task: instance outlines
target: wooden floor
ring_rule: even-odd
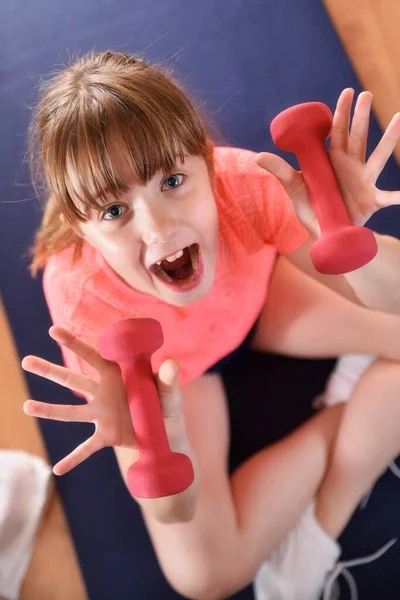
[[[324,5],[341,41],[349,59],[363,88],[373,93],[373,109],[380,126],[384,130],[396,112],[400,112],[400,46],[399,39],[400,17],[400,0],[323,0]],[[395,149],[395,157],[400,165],[400,141]]]
[[[38,532],[35,548],[29,568],[24,581],[20,600],[42,600],[46,598],[54,600],[87,600],[87,595],[79,568],[71,538],[59,498],[57,493],[53,490]],[[22,405],[29,395],[3,305],[0,297],[0,449],[20,449],[47,459],[45,449],[36,420],[25,415],[22,410]]]

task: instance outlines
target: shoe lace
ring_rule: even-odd
[[[400,479],[400,469],[398,465],[397,465],[395,461],[392,461],[388,466],[389,470],[391,471],[393,475],[399,479]],[[365,509],[369,500],[374,488],[374,485],[365,496],[362,500],[360,504],[360,509]]]
[[[347,561],[338,562],[332,571],[328,574],[323,591],[323,600],[338,600],[340,593],[338,581],[339,576],[342,575],[348,584],[351,596],[351,600],[358,600],[358,594],[355,579],[348,569],[352,567],[372,562],[380,557],[389,550],[389,548],[395,544],[398,538],[393,538],[380,549],[374,553],[365,557],[360,558]]]
[[[389,464],[389,468],[394,475],[398,478],[400,479],[400,469],[398,465],[397,465],[395,461],[393,461]]]

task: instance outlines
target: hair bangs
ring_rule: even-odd
[[[87,96],[81,101],[66,139],[59,138],[59,150],[64,156],[58,157],[57,164],[64,164],[65,168],[55,173],[57,194],[62,199],[67,220],[86,220],[91,210],[100,211],[109,197],[118,198],[130,188],[119,174],[115,154],[123,157],[139,185],[145,185],[160,171],[165,175],[172,172],[178,160],[183,163],[186,155],[208,155],[207,139],[194,111],[189,109],[185,100],[178,103],[154,93],[154,87],[150,96],[137,98],[132,90],[118,88],[118,95],[107,89],[97,89],[94,97]]]
[[[91,211],[101,212],[111,195],[116,198],[128,190],[128,182],[121,178],[127,164],[133,176],[128,178],[144,186],[158,172],[168,175],[188,156],[202,156],[206,162],[211,182],[214,178],[213,143],[207,129],[214,132],[214,138],[222,139],[213,124],[199,106],[195,106],[183,86],[176,81],[170,72],[149,63],[139,56],[107,50],[99,53],[90,52],[41,83],[41,95],[29,128],[29,155],[33,184],[39,200],[44,200],[44,212],[42,222],[31,250],[32,256],[31,271],[33,275],[45,265],[47,258],[68,246],[74,245],[74,260],[79,258],[84,241],[74,226],[76,222],[89,220]]]

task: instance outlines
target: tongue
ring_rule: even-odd
[[[182,257],[181,257],[173,262],[168,262],[167,260],[163,260],[161,263],[162,268],[167,272],[171,272],[181,268],[182,267],[186,265],[190,261],[191,261],[189,249],[185,247]]]

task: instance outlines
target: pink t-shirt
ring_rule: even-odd
[[[219,243],[215,279],[211,290],[205,297],[186,307],[172,306],[157,298],[136,291],[123,282],[105,262],[101,255],[88,243],[84,244],[81,258],[73,265],[73,245],[48,258],[43,278],[44,292],[53,323],[64,326],[94,346],[101,329],[116,321],[136,317],[152,317],[160,321],[164,333],[165,343],[153,356],[152,365],[155,372],[168,356],[180,362],[180,383],[184,384],[199,377],[211,366],[239,346],[257,319],[265,302],[270,278],[277,252],[284,254],[290,253],[306,242],[309,236],[296,217],[289,198],[279,182],[255,163],[255,153],[244,149],[215,147],[215,182],[214,193],[219,215]],[[62,348],[65,365],[97,379],[97,372],[69,350]]]

